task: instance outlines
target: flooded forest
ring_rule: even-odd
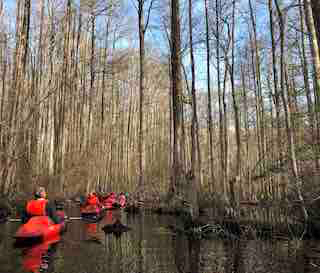
[[[91,192],[126,192],[130,206],[165,214],[182,216],[184,223],[183,232],[188,233],[187,227],[210,225],[210,231],[215,230],[211,220],[222,221],[221,225],[239,234],[239,222],[242,235],[254,226],[256,235],[272,230],[277,236],[289,236],[291,231],[299,236],[320,236],[320,2],[316,0],[116,0],[0,0],[0,201],[14,211],[20,202],[29,199],[37,185],[47,187],[49,199],[74,200]],[[172,228],[179,233],[180,226]]]

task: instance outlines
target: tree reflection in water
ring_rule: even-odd
[[[173,247],[175,255],[175,262],[177,269],[178,273],[198,273],[203,272],[202,266],[205,266],[204,262],[204,257],[201,256],[205,250],[201,249],[202,241],[199,240],[189,239],[187,237],[178,235],[173,237]],[[228,273],[245,273],[242,255],[242,249],[245,247],[244,242],[238,241],[223,241],[225,257],[220,257],[224,259],[225,263],[223,266],[224,269],[223,272]]]
[[[296,261],[293,263],[291,263],[291,268],[292,272],[296,272],[311,273],[320,272],[320,249],[318,241],[308,240],[295,240],[288,242],[289,246],[288,248],[290,251],[288,255],[290,259]]]
[[[246,241],[236,240],[225,240],[223,243],[226,257],[225,268],[225,272],[228,273],[245,273],[244,262],[242,254],[243,250],[246,246]]]
[[[185,273],[189,272],[192,273],[199,273],[200,253],[200,243],[202,243],[198,240],[189,239],[185,236],[181,235],[176,235],[178,236],[173,236],[173,241],[172,239],[173,245],[175,262],[177,269],[178,273]]]
[[[68,231],[64,236],[57,248],[57,252],[53,255],[54,260],[43,254],[44,261],[39,262],[42,272],[95,273],[161,273],[165,272],[176,273],[229,273],[233,272],[242,273],[320,273],[320,246],[319,241],[297,240],[231,240],[215,239],[194,241],[180,235],[175,235],[167,228],[168,224],[174,222],[173,218],[144,214],[133,216],[124,214],[120,217],[122,224],[130,226],[132,230],[124,233],[119,237],[104,232],[101,227],[108,222],[98,223],[98,235],[102,240],[102,244],[87,243],[83,236],[83,223],[74,221],[69,223]],[[23,261],[17,258],[21,253],[21,249],[12,248],[12,236],[17,228],[17,224],[9,223],[0,227],[0,272],[27,272],[22,267]],[[46,270],[46,259],[51,260]],[[50,269],[54,267],[54,271]]]
[[[120,209],[114,210],[108,210],[104,218],[101,223],[103,232],[105,233],[105,250],[108,255],[107,261],[109,265],[116,269],[118,273],[123,273],[125,268],[124,261],[122,235],[130,229],[127,225],[122,224],[121,219],[122,215]]]

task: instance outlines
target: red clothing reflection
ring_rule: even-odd
[[[107,211],[105,218],[104,224],[112,224],[116,221],[115,220],[113,216],[113,214],[114,214],[112,210],[108,210],[110,211]]]
[[[86,232],[89,237],[97,237],[98,228],[98,224],[96,223],[86,223],[85,226]]]
[[[98,223],[94,222],[92,224],[92,222],[90,223],[86,223],[84,224],[85,234],[85,241],[90,242],[101,243],[101,235],[99,231],[99,227]]]
[[[49,266],[50,255],[52,255],[52,253],[56,244],[60,239],[60,236],[56,236],[58,237],[54,240],[43,242],[45,243],[38,244],[24,250],[23,253],[23,267],[25,271],[30,272],[38,273],[39,272],[44,272]]]
[[[110,225],[114,224],[117,220],[120,221],[121,215],[121,213],[119,209],[115,209],[117,210],[107,210],[106,214],[105,215],[105,216],[102,221],[102,225]]]

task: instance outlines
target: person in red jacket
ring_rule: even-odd
[[[118,202],[122,209],[123,208],[126,206],[126,197],[125,193],[121,192],[118,197]]]
[[[108,194],[104,201],[104,204],[107,209],[111,209],[114,208],[115,205],[117,201],[115,192],[110,192],[112,193]]]
[[[57,224],[61,222],[61,220],[56,211],[56,209],[54,205],[46,199],[47,195],[46,191],[44,187],[38,187],[35,192],[34,195],[34,199],[28,201],[23,212],[22,213],[22,222],[25,223],[32,217],[35,216],[49,216],[54,223]]]
[[[87,198],[86,203],[88,205],[95,205],[100,206],[100,203],[98,197],[95,192],[93,192],[89,194]]]

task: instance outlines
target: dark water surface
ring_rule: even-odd
[[[200,242],[191,242],[182,236],[175,236],[165,227],[175,219],[166,216],[148,215],[134,216],[121,213],[121,222],[133,229],[117,237],[112,234],[105,235],[102,228],[108,221],[104,219],[97,225],[86,224],[78,220],[69,221],[67,231],[57,245],[44,246],[41,256],[41,265],[37,272],[76,273],[100,273],[104,272],[113,273],[180,273],[184,272],[201,273],[247,272],[254,273],[287,273],[320,272],[320,241],[304,241],[294,240],[290,241],[244,240],[239,241],[217,240],[204,240]],[[18,227],[19,223],[0,224],[0,272],[6,273],[17,272],[31,272],[26,270],[27,259],[32,255],[32,251],[13,248],[12,236]],[[37,261],[35,256],[32,261]]]

